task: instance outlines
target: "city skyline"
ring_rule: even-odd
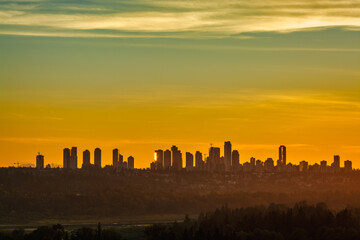
[[[163,150],[163,149],[154,150],[154,158],[149,167],[135,167],[133,156],[129,156],[126,161],[117,147],[112,150],[112,164],[102,164],[102,152],[99,147],[95,148],[92,162],[89,149],[83,151],[82,163],[78,163],[77,147],[67,148],[63,148],[63,163],[62,168],[77,169],[100,168],[111,166],[117,169],[126,168],[132,169],[137,168],[141,169],[162,170],[178,170],[185,169],[188,171],[196,170],[209,171],[221,171],[225,172],[238,171],[295,171],[305,171],[312,168],[317,168],[323,171],[328,167],[340,170],[340,168],[354,170],[351,159],[343,160],[343,164],[341,165],[340,155],[333,155],[333,163],[325,159],[314,163],[304,160],[297,162],[287,162],[287,147],[281,144],[278,149],[278,158],[267,157],[266,160],[257,158],[253,156],[247,161],[245,160],[241,161],[241,155],[238,150],[232,149],[232,145],[231,141],[225,141],[222,152],[220,147],[215,147],[211,144],[207,154],[200,151],[193,153],[186,151],[184,155],[181,150],[176,145],[172,145],[170,149]],[[36,157],[36,163],[35,167],[40,169],[45,167],[44,156],[39,153]],[[47,163],[46,168],[51,167],[52,163]],[[292,170],[293,166],[296,169]]]
[[[354,166],[360,167],[360,124],[360,69],[360,17],[357,0],[341,1],[287,1],[273,0],[266,2],[257,0],[249,2],[228,0],[196,1],[107,1],[83,1],[79,2],[38,0],[22,2],[0,1],[0,153],[0,166],[8,166],[17,163],[29,163],[39,150],[54,164],[63,162],[58,152],[71,143],[81,149],[93,149],[101,145],[105,164],[110,164],[112,148],[120,147],[125,155],[133,155],[140,166],[146,166],[148,158],[156,148],[164,148],[170,143],[176,143],[180,148],[195,152],[194,145],[205,151],[211,143],[220,147],[223,139],[230,139],[247,159],[255,154],[264,160],[267,155],[273,155],[274,146],[284,144],[293,150],[287,154],[295,163],[305,159],[311,162],[330,158],[333,152],[354,160]]]
[[[57,0],[0,0],[0,213],[0,237],[12,239],[67,238],[125,239],[270,239],[284,240],[328,238],[347,239],[360,237],[360,195],[360,0],[250,0],[83,0],[79,1]],[[257,218],[249,225],[248,218],[256,214]]]

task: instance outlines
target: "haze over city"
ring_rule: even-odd
[[[225,138],[231,140],[240,151],[242,160],[254,156],[261,159],[276,155],[276,146],[284,144],[290,147],[289,160],[297,163],[303,159],[313,163],[325,159],[330,160],[335,153],[353,161],[355,167],[359,167],[360,100],[359,96],[360,26],[358,1],[293,1],[249,2],[217,1],[197,2],[176,1],[137,1],[114,1],[55,2],[44,1],[16,2],[1,1],[0,22],[0,112],[0,165],[6,167],[18,162],[24,164],[31,163],[39,150],[51,163],[62,164],[61,153],[63,146],[72,145],[82,149],[101,147],[104,153],[104,163],[111,164],[111,149],[118,147],[127,155],[135,156],[137,167],[147,167],[155,148],[165,148],[172,144],[192,152],[196,150],[206,151],[211,144],[220,145]]]

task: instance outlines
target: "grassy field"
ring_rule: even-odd
[[[144,216],[136,216],[126,217],[112,218],[94,219],[94,217],[83,218],[75,219],[47,219],[39,221],[35,221],[28,224],[4,224],[0,225],[0,231],[11,231],[17,229],[23,229],[27,232],[33,231],[40,226],[49,226],[57,224],[63,225],[66,230],[70,232],[76,229],[84,227],[92,228],[96,228],[99,221],[104,229],[109,228],[115,229],[116,231],[120,232],[124,239],[131,240],[136,240],[144,238],[144,230],[146,227],[156,223],[171,223],[175,221],[182,222],[184,218],[184,215],[146,215]],[[193,215],[192,218],[196,218],[198,216]]]

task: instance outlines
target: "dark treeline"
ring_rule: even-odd
[[[148,240],[165,240],[169,239],[176,240],[256,240],[356,240],[360,239],[360,209],[344,209],[335,213],[327,207],[323,202],[316,205],[309,205],[304,202],[295,204],[293,208],[272,204],[267,207],[253,207],[230,209],[226,206],[213,212],[200,215],[197,220],[190,220],[187,216],[182,224],[176,222],[170,225],[154,225],[145,229],[145,233]]]
[[[110,168],[91,171],[55,169],[36,169],[0,168],[0,224],[21,224],[26,225],[45,222],[49,219],[56,219],[63,223],[70,221],[99,221],[103,222],[132,217],[163,215],[182,215],[186,213],[193,215],[214,210],[218,207],[226,204],[231,208],[237,208],[258,205],[267,205],[273,202],[290,206],[297,202],[305,200],[310,203],[324,202],[332,209],[342,209],[346,207],[353,207],[360,208],[360,172],[332,174],[320,174],[280,173],[274,174],[254,173],[238,174],[228,173],[174,172],[154,172],[143,170],[125,171],[117,172]]]
[[[31,232],[27,233],[22,229],[5,232],[0,232],[0,240],[122,240],[120,233],[113,229],[102,229],[99,223],[97,229],[87,228],[82,228],[75,230],[71,232],[66,231],[62,225],[58,224],[51,227],[47,226],[42,226]]]

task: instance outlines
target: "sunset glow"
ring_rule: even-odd
[[[360,168],[360,1],[247,1],[148,1],[140,0],[115,2],[111,1],[55,2],[44,0],[8,2],[0,0],[0,152],[0,167],[12,166],[16,163],[33,165],[38,152],[45,156],[45,162],[62,165],[62,148],[77,146],[80,153],[89,148],[92,161],[95,147],[101,148],[103,165],[112,163],[112,149],[117,148],[124,157],[134,156],[136,168],[149,167],[155,149],[168,149],[175,144],[183,151],[207,153],[210,144],[221,147],[229,139],[240,154],[240,164],[252,157],[264,160],[269,157],[276,159],[279,145],[287,145],[288,162],[298,163],[304,159],[312,163],[332,159],[335,154],[340,155],[342,160],[352,160],[355,168]],[[79,153],[79,164],[83,159]]]

